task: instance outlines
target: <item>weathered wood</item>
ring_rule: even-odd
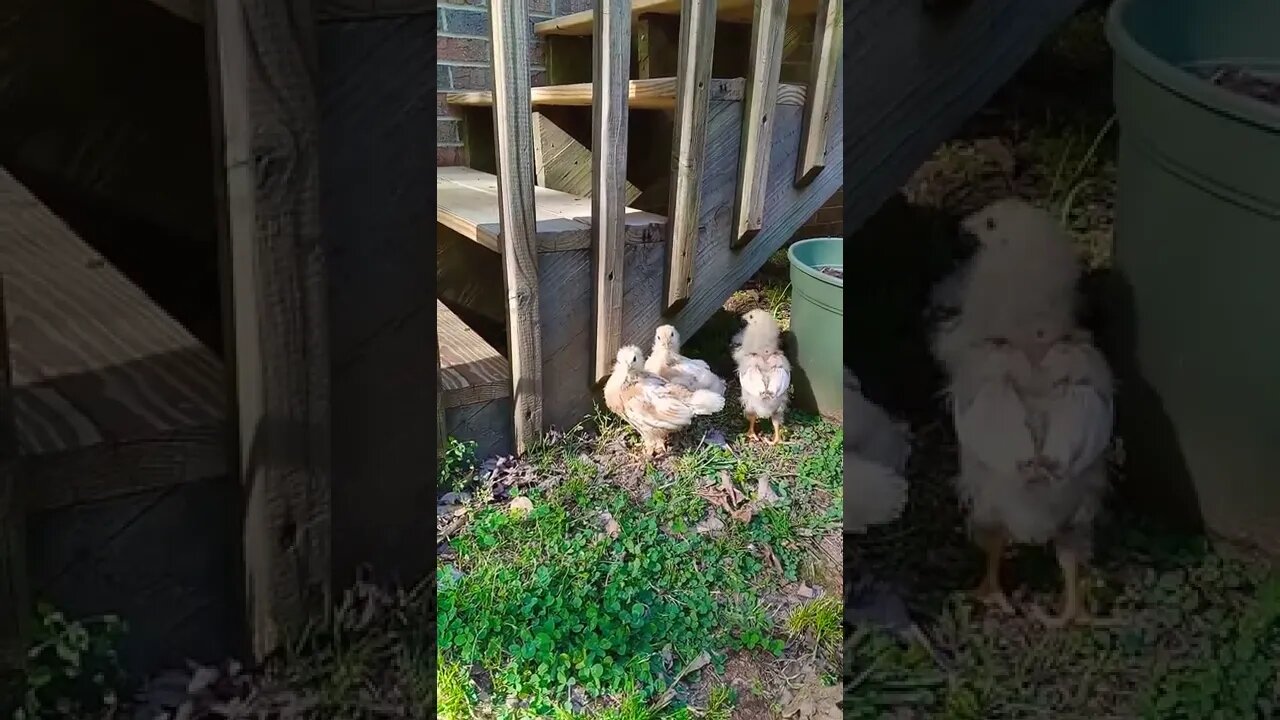
[[[576,83],[590,83],[593,52],[593,43],[589,36],[585,34],[581,36],[570,36],[556,35],[545,38],[546,46],[547,79],[551,85],[560,85]]]
[[[507,300],[508,357],[513,381],[514,431],[517,452],[522,454],[540,438],[543,430],[541,369],[542,359],[538,302],[539,295],[532,153],[530,82],[527,70],[529,51],[528,0],[492,0],[490,8],[492,64],[496,92],[494,98],[495,141],[497,153],[498,202],[500,223],[503,235],[503,277]]]
[[[693,287],[694,261],[698,236],[699,184],[706,140],[706,117],[710,96],[712,56],[714,52],[716,0],[685,0],[681,17],[674,141],[670,168],[671,188],[667,217],[669,230],[664,285],[665,304],[668,310],[676,309],[689,299]]]
[[[796,169],[796,184],[801,185],[809,183],[826,164],[827,135],[832,123],[832,99],[837,91],[835,84],[838,66],[842,59],[842,46],[844,33],[843,14],[843,0],[820,0],[815,28],[810,90],[805,107],[804,123]]]
[[[590,197],[592,193],[592,165],[590,149],[566,131],[544,112],[535,112],[532,118],[534,146],[535,177],[539,186],[582,197]],[[642,193],[639,188],[627,180],[625,187],[624,203],[628,205]]]
[[[30,633],[31,598],[27,565],[25,479],[18,472],[18,446],[14,416],[7,319],[3,277],[0,277],[0,672],[18,666],[22,661]]]
[[[678,71],[677,65],[678,51],[678,21],[668,15],[645,14],[637,16],[635,33],[636,63],[636,77],[640,79],[674,78]]]
[[[239,473],[245,494],[244,543],[247,602],[254,654],[262,657],[276,649],[286,633],[297,630],[311,616],[327,612],[331,602],[329,366],[326,263],[320,236],[318,169],[319,122],[314,84],[316,72],[315,17],[308,0],[228,0],[209,5],[211,81],[219,164],[223,239],[230,257],[229,289],[234,325],[233,347],[239,427]]]
[[[450,436],[462,442],[476,442],[475,453],[478,458],[486,458],[496,455],[506,455],[511,453],[513,448],[511,428],[512,412],[511,400],[508,396],[481,403],[461,406],[447,409],[445,423]]]
[[[593,27],[593,11],[587,10],[541,22],[533,26],[536,34],[549,36],[585,36],[591,34]],[[751,23],[753,19],[754,0],[723,0],[714,16],[723,22],[742,23]],[[637,0],[632,4],[631,11],[634,17],[645,14],[683,15],[687,8],[681,0]],[[791,4],[791,14],[796,15],[814,14],[818,0],[794,0]]]
[[[440,386],[445,407],[482,403],[502,397],[510,397],[510,373],[506,360],[491,346],[441,302],[436,300],[436,309],[440,363]]]
[[[431,572],[433,558],[421,550],[433,542],[434,525],[422,522],[421,509],[434,503],[433,490],[422,480],[432,464],[433,391],[423,372],[424,360],[435,353],[434,289],[423,277],[434,260],[430,232],[433,208],[428,198],[435,180],[435,137],[422,131],[435,123],[433,16],[420,14],[401,18],[322,23],[318,31],[320,130],[320,206],[323,241],[329,260],[329,317],[332,375],[333,587],[349,587],[363,570],[373,570],[363,578],[413,585]]]
[[[631,46],[629,0],[600,0],[595,7],[593,93],[598,102],[593,103],[591,224],[593,240],[594,334],[594,379],[600,381],[609,375],[620,345],[623,286],[623,268],[626,221],[626,174],[627,166],[629,58]]]
[[[499,209],[498,179],[493,175],[462,167],[437,168],[436,184],[437,192],[436,216],[439,224],[497,253],[505,246]],[[591,199],[536,186],[534,190],[536,210],[537,253],[590,248]],[[660,216],[625,207],[623,235],[628,242],[650,242],[662,229],[666,221]]]
[[[446,411],[442,383],[442,371],[440,355],[440,345],[438,336],[433,334],[433,344],[435,349],[436,371],[436,446],[437,456],[436,474],[438,478],[442,468],[441,459],[447,445],[448,431],[446,424]]]
[[[678,106],[678,78],[632,79],[628,84],[627,99],[630,109],[671,110]],[[531,99],[532,105],[555,105],[589,107],[594,104],[594,89],[592,83],[574,83],[576,84],[543,86],[532,89]],[[705,74],[703,94],[707,100],[737,101],[744,99],[746,82],[743,78],[710,79],[709,55],[705,68],[696,68]],[[493,105],[492,91],[461,91],[447,94],[445,101],[452,105],[484,107]],[[775,100],[777,104],[804,105],[807,93],[803,85],[779,85]]]
[[[763,226],[764,193],[767,187],[767,173],[771,153],[772,131],[786,23],[787,0],[756,0],[756,17],[752,30],[749,74],[746,83],[741,160],[733,221],[734,243],[738,247],[751,239]]]

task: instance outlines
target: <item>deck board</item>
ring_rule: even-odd
[[[677,92],[676,78],[666,78],[638,79],[629,81],[628,106],[633,109],[674,110]],[[531,101],[534,106],[569,106],[590,107],[593,103],[593,83],[572,83],[531,88]],[[744,98],[745,78],[720,78],[711,80],[710,99],[724,101],[740,101]],[[490,90],[450,92],[445,99],[450,105],[480,107],[488,107],[493,105],[493,95]],[[784,105],[803,105],[806,97],[806,87],[799,84],[779,84],[776,103]]]
[[[446,409],[479,403],[510,396],[511,388],[509,364],[502,356],[441,302],[436,300],[441,373],[440,379]]]
[[[534,27],[535,33],[541,35],[566,35],[585,36],[593,34],[593,11],[586,10],[537,23]],[[754,13],[754,0],[720,0],[717,5],[717,19],[721,21],[744,23],[751,21]],[[630,5],[633,19],[643,14],[680,15],[682,4],[681,0],[636,0]],[[816,0],[793,0],[789,5],[788,15],[812,15],[816,8]]]
[[[6,282],[17,431],[20,450],[26,456],[60,454],[102,444],[115,445],[180,438],[218,448],[225,417],[224,376],[217,358],[75,234],[6,171],[0,170],[0,270]]]
[[[496,176],[465,167],[439,167],[437,171],[437,222],[495,252],[500,250],[500,226],[498,213]],[[591,198],[572,195],[543,187],[535,187],[535,210],[540,253],[589,248],[591,244],[590,226]],[[664,217],[627,207],[625,213],[627,243],[660,242]]]

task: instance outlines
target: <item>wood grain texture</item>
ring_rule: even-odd
[[[464,442],[476,442],[475,455],[482,459],[498,455],[512,454],[513,446],[511,426],[512,416],[511,398],[504,397],[477,404],[472,404],[447,409],[445,422],[450,436]]]
[[[433,342],[435,359],[436,409],[436,462],[435,469],[437,478],[444,467],[443,462],[444,452],[447,445],[448,431],[446,424],[446,411],[442,383],[442,365],[440,355],[440,343],[437,335],[433,335]]]
[[[678,53],[678,21],[669,15],[653,14],[642,14],[637,16],[635,25],[636,77],[640,79],[674,78],[678,71],[677,65]]]
[[[503,236],[503,276],[507,302],[508,354],[513,384],[514,433],[517,453],[522,454],[540,438],[544,429],[542,413],[543,396],[541,374],[542,356],[538,307],[539,292],[532,150],[530,87],[527,69],[529,50],[528,0],[491,0],[491,44],[494,81],[494,115],[497,164],[499,221]]]
[[[676,309],[689,299],[693,281],[695,256],[698,238],[699,187],[706,139],[706,120],[710,98],[711,68],[715,42],[715,17],[717,0],[685,0],[681,17],[674,134],[670,171],[671,189],[669,194],[667,259],[665,265],[664,296],[667,309]]]
[[[430,572],[431,557],[421,549],[430,545],[434,526],[421,522],[421,509],[435,502],[423,471],[433,466],[431,437],[438,431],[433,415],[434,392],[423,371],[425,360],[435,354],[435,298],[425,277],[434,263],[429,233],[434,209],[429,199],[434,180],[434,137],[422,131],[434,123],[434,18],[428,14],[409,17],[325,23],[319,27],[320,179],[322,233],[329,264],[329,319],[332,367],[334,586],[349,587],[363,567],[372,567],[375,579],[413,584]],[[498,281],[496,273],[489,278],[492,293]]]
[[[245,495],[244,548],[247,602],[254,654],[260,658],[275,650],[286,633],[297,630],[309,618],[327,612],[331,601],[331,561],[330,372],[325,251],[321,243],[318,176],[319,122],[314,83],[316,74],[315,16],[308,0],[228,0],[212,4],[206,24],[211,35],[212,92],[219,159],[223,239],[230,258],[229,286],[234,322],[233,347],[238,408],[240,477]]]
[[[538,186],[582,197],[592,197],[592,165],[590,149],[565,130],[545,112],[534,112],[532,119],[533,129],[535,174]],[[642,193],[639,188],[627,180],[625,187],[624,204],[628,205]],[[535,189],[535,205],[538,202]]]
[[[3,280],[0,275],[0,673],[22,666],[30,634],[32,608],[27,564],[26,517],[28,510],[25,496],[26,478],[19,473],[18,448],[14,415],[11,375]]]
[[[437,167],[437,223],[496,252],[500,252],[505,243],[499,211],[498,180],[496,176],[463,167]],[[557,252],[591,247],[591,199],[539,187],[534,189],[536,212],[537,252]],[[626,207],[623,235],[628,243],[661,242],[665,220],[660,216]]]
[[[485,402],[501,397],[510,397],[511,389],[510,373],[506,360],[490,345],[438,299],[436,303],[438,341],[440,346],[440,385],[446,408]]]
[[[733,225],[734,245],[741,246],[762,228],[764,199],[772,139],[772,132],[787,16],[787,0],[756,0],[756,18],[752,27],[749,74],[746,82],[741,159]]]
[[[0,271],[6,278],[18,444],[24,456],[53,456],[95,446],[162,441],[189,434],[194,456],[220,446],[225,417],[222,368],[215,357],[78,237],[9,174],[0,170]],[[171,472],[180,475],[183,461],[179,456]],[[112,474],[106,466],[98,473]]]
[[[586,10],[537,23],[534,27],[535,34],[546,35],[586,36],[593,32],[593,10]],[[753,21],[754,0],[723,0],[717,9],[716,17],[723,22],[748,23]],[[632,3],[631,11],[634,17],[644,14],[682,15],[686,6],[679,0],[637,0]],[[816,10],[817,0],[793,0],[790,11],[794,15],[813,14]]]
[[[672,77],[663,78],[637,79],[629,81],[627,98],[630,109],[671,110],[676,109],[679,79]],[[594,88],[592,83],[573,83],[574,84],[540,86],[532,89],[531,101],[534,106],[548,106],[552,105],[590,107],[594,102]],[[710,100],[734,101],[743,99],[745,91],[745,80],[741,78],[710,79],[710,64],[706,66],[705,95]],[[461,91],[447,94],[446,100],[449,104],[466,107],[484,107],[493,105],[493,93],[489,91]],[[800,105],[805,104],[806,90],[803,85],[780,85],[775,101],[779,104]]]
[[[843,57],[842,45],[844,36],[843,0],[819,0],[819,9],[816,19],[808,100],[806,105],[795,178],[798,185],[808,184],[826,165],[827,138],[832,122],[833,98],[837,92],[836,81],[839,65]]]
[[[628,81],[631,40],[630,0],[599,0],[595,9],[593,83],[594,97],[600,100],[593,105],[591,223],[593,243],[594,331],[594,379],[599,382],[610,374],[620,343],[622,312],[624,255],[626,220],[626,185],[628,134]]]

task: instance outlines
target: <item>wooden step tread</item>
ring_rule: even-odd
[[[451,408],[481,403],[504,397],[509,397],[511,392],[510,370],[508,361],[438,299],[436,305],[441,371],[440,383],[446,407]]]
[[[534,26],[535,33],[541,35],[575,35],[580,36],[591,35],[593,31],[593,11],[587,10],[540,22]],[[716,14],[719,20],[727,22],[750,23],[754,12],[754,0],[720,0],[717,5]],[[631,7],[633,17],[645,14],[679,15],[681,11],[682,0],[634,0]],[[817,4],[816,0],[792,0],[788,4],[788,15],[811,15],[816,13]]]
[[[437,172],[437,223],[496,252],[500,252],[497,177],[491,174],[465,167],[438,167]],[[591,199],[535,186],[536,227],[540,252],[554,252],[591,248]],[[626,212],[626,238],[629,243],[661,242],[665,217],[627,207]]]
[[[674,110],[677,91],[676,78],[633,79],[629,83],[629,107],[636,109]],[[531,89],[531,100],[533,105],[549,105],[590,107],[593,102],[593,83],[576,83],[574,84],[539,86]],[[742,101],[744,97],[745,78],[729,78],[711,80],[710,99],[722,101]],[[493,102],[492,91],[462,91],[448,94],[446,99],[449,104],[461,106],[491,106]],[[806,94],[805,85],[779,83],[777,104],[804,106]]]

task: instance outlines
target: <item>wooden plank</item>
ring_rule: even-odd
[[[677,107],[678,78],[666,78],[637,79],[629,81],[627,98],[630,109],[671,110]],[[572,83],[574,84],[541,86],[532,89],[531,101],[536,107],[548,105],[590,107],[594,102],[594,89],[592,83]],[[740,101],[744,98],[746,81],[742,78],[710,79],[710,63],[708,58],[704,95],[710,100]],[[447,94],[446,100],[450,105],[486,107],[493,105],[493,91],[461,91]],[[807,94],[806,88],[800,84],[779,85],[775,102],[779,104],[804,105]]]
[[[434,251],[426,238],[435,212],[427,198],[435,181],[435,137],[421,131],[436,121],[434,15],[416,15],[396,18],[322,23],[318,29],[320,130],[320,213],[325,246],[329,255],[329,319],[332,374],[333,587],[349,587],[363,571],[373,568],[372,580],[413,584],[430,572],[432,558],[420,550],[431,544],[434,525],[422,523],[420,509],[434,502],[433,491],[423,481],[423,469],[433,465],[432,445],[425,441],[437,432],[433,411],[434,389],[423,377],[423,360],[435,354],[435,296],[423,275],[432,266]]]
[[[442,384],[442,367],[440,355],[440,342],[437,334],[433,334],[433,342],[435,349],[436,371],[436,433],[437,437],[436,448],[437,453],[436,476],[439,477],[442,467],[441,463],[447,443],[448,431],[446,425],[446,410]]]
[[[806,104],[800,150],[797,161],[796,183],[804,186],[826,165],[827,136],[832,122],[832,99],[837,91],[835,85],[838,66],[842,59],[842,47],[844,30],[843,17],[843,0],[820,0],[819,11],[816,19],[809,98]]]
[[[741,160],[733,221],[734,245],[739,246],[750,240],[762,227],[764,200],[771,149],[773,124],[786,21],[787,0],[756,0],[756,20],[752,27],[749,76],[746,83]]]
[[[667,217],[669,230],[664,285],[665,306],[669,310],[676,309],[689,299],[693,286],[694,264],[698,236],[699,188],[706,136],[706,120],[710,95],[711,67],[715,41],[716,0],[685,0],[681,17],[675,126],[670,173],[672,180]]]
[[[678,22],[668,15],[652,14],[637,15],[636,24],[636,48],[637,60],[636,77],[640,79],[674,78],[678,71],[676,60],[678,56]]]
[[[528,0],[492,0],[490,8],[492,64],[496,91],[494,98],[495,142],[498,161],[498,208],[503,237],[503,275],[507,301],[508,355],[513,385],[514,429],[516,452],[522,454],[540,438],[543,431],[541,369],[542,365],[541,336],[538,308],[539,295],[532,154],[530,82],[527,70],[529,43]]]
[[[500,252],[504,244],[499,207],[498,177],[464,167],[437,167],[437,223],[496,252]],[[590,226],[591,199],[535,186],[536,228],[538,239],[537,253],[591,248]],[[623,235],[628,243],[661,242],[661,232],[665,222],[661,216],[625,207]]]
[[[441,302],[436,300],[436,309],[440,363],[440,386],[446,408],[483,402],[510,395],[511,376],[506,360],[490,345]]]
[[[464,442],[476,442],[475,454],[479,458],[486,458],[496,455],[508,455],[513,451],[511,426],[512,414],[511,398],[504,397],[477,404],[466,405],[447,409],[445,422],[449,436]]]
[[[319,118],[313,82],[316,73],[315,18],[308,0],[230,0],[211,4],[206,24],[210,35],[212,103],[219,164],[220,228],[230,261],[229,285],[234,323],[233,343],[239,434],[239,475],[245,491],[244,544],[246,603],[254,653],[260,659],[276,649],[286,633],[299,629],[310,617],[326,613],[331,604],[329,357],[325,252],[320,237],[318,173]]]
[[[631,42],[629,0],[598,0],[595,11],[593,82],[594,96],[600,100],[593,105],[591,223],[593,239],[594,335],[594,379],[599,382],[610,374],[620,345],[626,215],[626,184],[628,129],[628,79]]]
[[[550,36],[559,35],[574,36],[585,36],[591,34],[593,27],[593,11],[587,10],[540,22],[533,27],[536,34]],[[754,0],[722,0],[715,16],[723,22],[749,23],[753,21]],[[637,16],[645,14],[682,15],[685,10],[681,0],[634,0],[631,9],[632,16]],[[817,0],[793,0],[790,11],[794,15],[812,15],[817,9]]]
[[[589,148],[563,129],[547,113],[535,112],[532,117],[534,146],[535,176],[539,186],[577,196],[589,198],[592,194],[592,171],[591,152]],[[624,204],[630,205],[642,192],[628,180],[625,186]],[[540,205],[535,189],[535,205]]]
[[[3,278],[0,278],[0,672],[21,666],[29,638],[32,609],[27,565],[25,479],[18,473],[18,444],[15,427],[6,307]]]

